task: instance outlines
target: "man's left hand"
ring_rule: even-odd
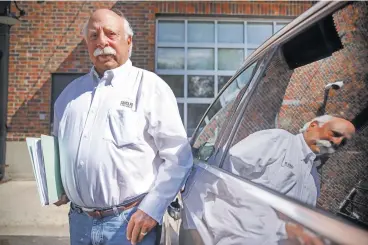
[[[142,211],[138,209],[132,216],[128,224],[127,229],[127,239],[131,241],[132,245],[134,245],[142,241],[145,235],[149,233],[157,224],[157,221]]]

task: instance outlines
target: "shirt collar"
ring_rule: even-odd
[[[94,66],[91,68],[90,73],[93,78],[93,80],[97,83],[96,85],[100,82],[102,78],[106,77],[106,81],[111,83],[112,86],[116,86],[118,85],[128,77],[132,63],[130,59],[128,59],[124,64],[116,68],[109,70],[105,71],[103,77],[100,78]],[[119,77],[119,79],[113,79],[117,77]]]
[[[313,152],[307,144],[302,133],[301,133],[297,135],[297,137],[299,140],[302,148],[303,160],[306,164],[307,163],[311,160],[314,161],[316,157],[315,153]]]

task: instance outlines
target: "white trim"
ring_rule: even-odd
[[[214,23],[215,27],[215,42],[214,59],[215,59],[214,64],[214,87],[214,97],[216,97],[218,93],[218,59],[218,30],[217,25],[218,27],[218,22],[216,19]]]

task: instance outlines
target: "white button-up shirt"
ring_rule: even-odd
[[[319,192],[319,177],[314,162],[316,156],[306,143],[302,134],[294,135],[284,130],[278,129],[271,129],[256,132],[250,135],[235,145],[229,150],[230,160],[225,162],[225,168],[229,171],[254,182],[270,188],[304,203],[315,206]]]
[[[55,102],[54,109],[54,135],[58,136],[61,161],[61,175],[64,188],[67,195],[72,202],[82,207],[97,208],[105,208],[123,203],[144,193],[148,193],[138,207],[160,223],[167,207],[182,186],[192,165],[192,156],[190,146],[178,110],[176,99],[172,91],[167,84],[154,73],[134,67],[129,59],[125,64],[115,69],[106,71],[100,79],[92,67],[91,72],[75,80],[67,86]]]

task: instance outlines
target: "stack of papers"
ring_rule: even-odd
[[[40,197],[40,201],[42,206],[48,205],[54,203],[59,200],[64,192],[61,179],[60,170],[60,165],[58,143],[57,138],[53,136],[41,135],[41,138],[26,138],[26,140],[31,160],[38,191]]]

